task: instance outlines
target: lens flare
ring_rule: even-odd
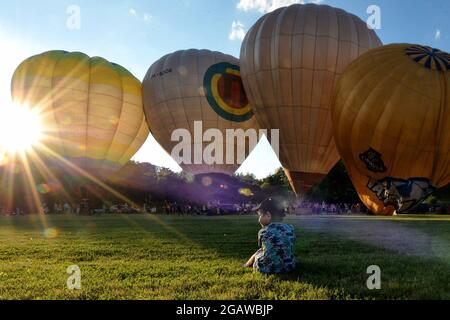
[[[9,161],[9,160],[8,156],[4,153],[3,154],[0,150],[0,167],[3,166],[5,166]]]
[[[47,239],[55,239],[59,234],[59,230],[58,230],[54,228],[48,228],[43,231],[43,236]]]
[[[51,192],[51,187],[47,184],[41,184],[37,186],[37,191],[41,194],[47,194]]]
[[[204,187],[208,187],[212,185],[213,181],[211,177],[207,176],[206,176],[202,178],[202,184]]]
[[[240,190],[239,188],[239,193],[244,196],[246,197],[250,197],[254,195],[254,194],[251,189],[247,188],[241,188]]]
[[[0,153],[14,154],[28,151],[39,142],[42,137],[42,130],[40,116],[36,109],[31,109],[26,106],[11,105],[6,107],[0,107]]]

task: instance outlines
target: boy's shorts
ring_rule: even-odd
[[[259,249],[255,255],[254,270],[259,272],[263,274],[285,274],[290,272],[294,270],[296,265],[295,262],[287,264],[283,262],[277,257],[269,258],[264,255],[263,249]]]

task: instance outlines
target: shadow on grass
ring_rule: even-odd
[[[308,283],[318,288],[325,288],[334,292],[333,297],[338,299],[345,298],[390,299],[450,299],[450,265],[448,261],[427,256],[413,255],[383,248],[364,241],[348,240],[348,234],[332,233],[322,230],[311,231],[302,229],[297,227],[298,240],[295,249],[299,264],[296,270],[289,275],[271,276],[275,281],[296,282]],[[219,218],[201,218],[193,223],[186,223],[181,219],[171,219],[170,223],[174,229],[178,230],[195,243],[209,250],[216,252],[218,256],[236,261],[237,266],[245,262],[257,249],[257,233],[259,229],[255,217],[223,217]],[[367,281],[372,274],[367,273],[368,267],[373,265],[379,266],[381,270],[381,290],[368,290]],[[369,227],[377,225],[368,220]],[[447,225],[447,234],[450,234],[450,226]],[[439,232],[445,231],[441,224]],[[431,249],[425,246],[424,250]]]
[[[447,262],[435,258],[416,256],[382,248],[362,241],[349,240],[347,234],[338,232],[332,233],[322,229],[297,228],[298,239],[295,250],[299,263],[298,267],[292,274],[269,277],[271,281],[280,282],[288,288],[290,283],[304,283],[333,292],[329,298],[340,299],[356,298],[379,299],[450,299],[450,268]],[[39,231],[46,227],[56,228],[64,232],[72,234],[78,230],[88,230],[83,234],[78,234],[79,237],[93,237],[97,240],[113,240],[118,243],[133,239],[152,237],[167,240],[167,244],[178,243],[198,246],[214,253],[216,257],[230,260],[239,268],[257,249],[257,235],[259,228],[255,217],[226,217],[208,218],[204,217],[128,216],[77,217],[73,216],[47,216],[44,222],[37,217],[29,218],[18,217],[0,221],[0,226],[6,223],[20,232],[28,232]],[[381,267],[381,290],[368,290],[366,283],[368,278],[367,269],[371,264]],[[450,233],[450,227],[447,231],[441,224],[439,231]],[[367,221],[372,226],[377,225]]]

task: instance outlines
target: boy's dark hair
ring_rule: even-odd
[[[277,221],[282,221],[286,215],[286,208],[283,204],[281,200],[273,197],[266,199],[259,204],[255,209],[255,211],[258,211],[264,213],[264,214],[269,213],[271,214],[272,220]]]

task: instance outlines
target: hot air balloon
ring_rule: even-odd
[[[394,44],[374,49],[366,53],[348,67],[336,86],[332,115],[335,141],[353,182],[363,202],[376,214],[392,214],[396,209],[398,213],[410,211],[436,189],[450,183],[450,103],[448,99],[450,92],[450,55],[439,50],[425,46],[408,44]]]
[[[251,146],[247,138],[242,144],[237,143],[237,139],[226,139],[228,129],[240,129],[244,130],[256,128],[256,121],[242,85],[240,74],[239,60],[231,56],[218,52],[191,49],[166,55],[151,66],[143,82],[144,107],[147,117],[148,123],[155,138],[169,154],[171,154],[184,170],[190,174],[219,173],[233,175],[240,165],[238,159],[239,152],[245,153],[244,158],[249,154]],[[193,138],[189,143],[190,151],[176,153],[176,147],[180,141],[173,138],[173,134],[178,130],[183,130]],[[203,133],[211,129],[217,129],[224,139],[203,139]],[[212,148],[221,154],[213,161],[205,161],[203,155]],[[230,154],[234,155],[233,159],[226,159]]]
[[[44,134],[40,154],[53,164],[60,164],[66,167],[72,165],[86,172],[100,176],[113,172],[129,161],[146,140],[149,134],[149,130],[145,120],[142,102],[142,90],[140,81],[124,68],[99,57],[90,57],[80,52],[50,51],[26,59],[16,70],[12,80],[12,97],[15,104],[26,105],[40,114]]]
[[[368,29],[367,24],[357,17],[342,10],[328,6],[311,4],[303,5],[298,4],[279,9],[262,17],[248,32],[242,44],[241,55],[242,76],[245,89],[260,127],[266,129],[280,129],[280,160],[296,193],[303,194],[313,185],[321,181],[338,161],[339,157],[332,135],[332,128],[330,112],[330,105],[334,84],[345,69],[353,60],[371,48],[380,46],[381,42],[374,31]]]

